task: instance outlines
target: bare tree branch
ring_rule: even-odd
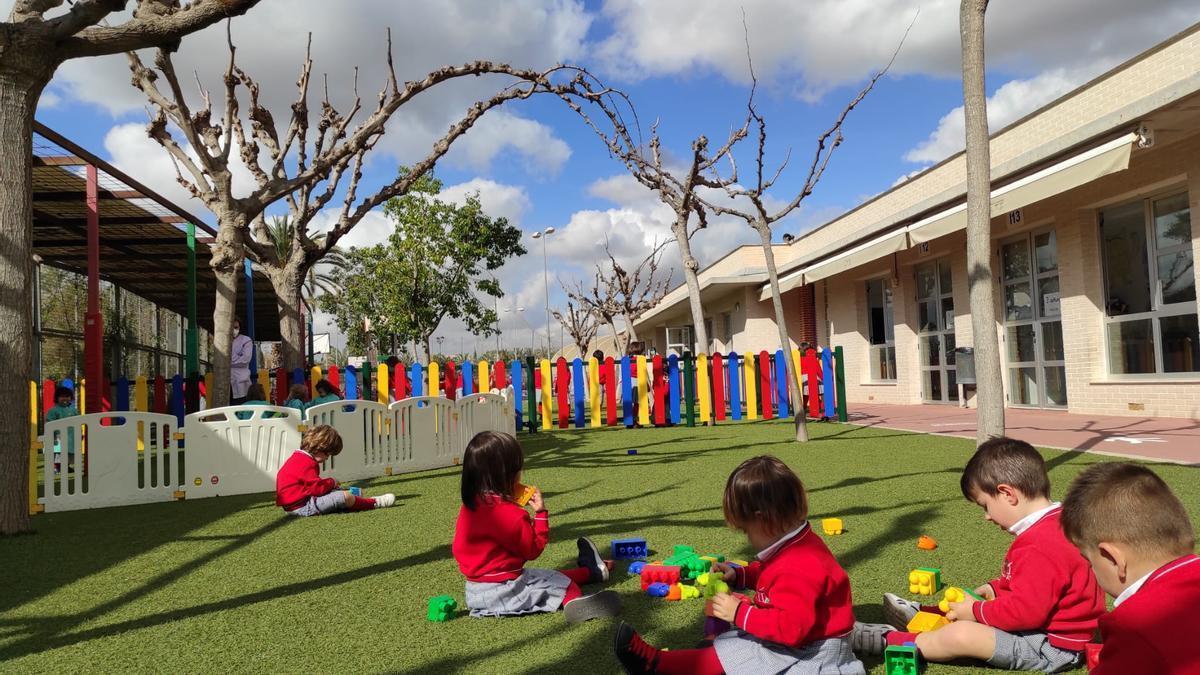
[[[143,49],[176,42],[183,36],[224,19],[242,15],[261,0],[194,0],[182,8],[166,2],[141,0],[131,20],[116,26],[92,26],[73,31],[58,43],[61,59],[113,54]]]

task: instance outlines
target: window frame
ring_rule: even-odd
[[[894,383],[898,382],[895,330],[895,292],[887,275],[865,280],[864,287],[866,315],[867,321],[866,339],[868,351],[867,368],[868,381],[872,383]],[[880,283],[884,321],[883,331],[884,341],[880,343],[873,343],[871,287],[872,283]],[[878,378],[875,367],[878,362],[876,356],[881,349],[890,356],[890,366],[891,378]],[[886,322],[890,313],[892,319],[890,329]],[[887,336],[891,333],[890,340]]]
[[[1195,298],[1189,301],[1165,304],[1162,295],[1163,284],[1159,277],[1158,260],[1160,256],[1187,250],[1193,251],[1193,277],[1195,264],[1194,245],[1196,238],[1195,225],[1191,212],[1190,195],[1186,187],[1178,186],[1135,199],[1110,204],[1096,210],[1096,231],[1103,285],[1102,326],[1101,340],[1106,379],[1132,381],[1170,379],[1191,380],[1200,376],[1200,370],[1171,372],[1165,372],[1161,320],[1191,314],[1200,317],[1200,302]],[[1105,239],[1103,215],[1105,211],[1120,208],[1138,202],[1142,203],[1143,231],[1146,243],[1144,253],[1150,287],[1151,310],[1114,316],[1110,314],[1107,300],[1110,296],[1108,260]],[[1151,327],[1150,336],[1154,346],[1154,371],[1143,373],[1114,373],[1114,363],[1110,350],[1110,331],[1115,324],[1148,321]],[[1154,203],[1182,195],[1189,208],[1189,227],[1192,231],[1188,242],[1159,249],[1156,235],[1154,209]]]

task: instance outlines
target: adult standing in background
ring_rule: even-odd
[[[231,369],[230,373],[231,389],[231,405],[242,405],[245,401],[251,382],[249,366],[254,355],[254,349],[253,342],[250,337],[241,333],[239,320],[235,318],[232,324],[232,328],[234,336],[231,347]]]

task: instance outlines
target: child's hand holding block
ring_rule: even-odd
[[[525,506],[532,497],[535,491],[535,487],[522,484],[518,484],[514,492],[514,499],[519,506]]]

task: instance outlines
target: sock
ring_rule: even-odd
[[[576,582],[571,581],[566,589],[562,605],[563,606],[576,599],[582,597],[582,590]]]
[[[673,651],[658,651],[656,673],[667,675],[674,673],[704,675],[720,675],[725,672],[717,655],[715,648],[710,647],[699,649],[693,649]]]
[[[373,498],[359,497],[355,497],[354,505],[348,507],[348,511],[354,512],[361,511],[371,510],[375,508],[375,501]]]
[[[915,642],[918,633],[905,632],[896,630],[887,633],[885,637],[887,646],[902,646],[908,642]]]
[[[562,574],[568,577],[573,583],[580,585],[587,584],[592,581],[590,569],[585,568],[574,568],[570,569],[560,570]]]

